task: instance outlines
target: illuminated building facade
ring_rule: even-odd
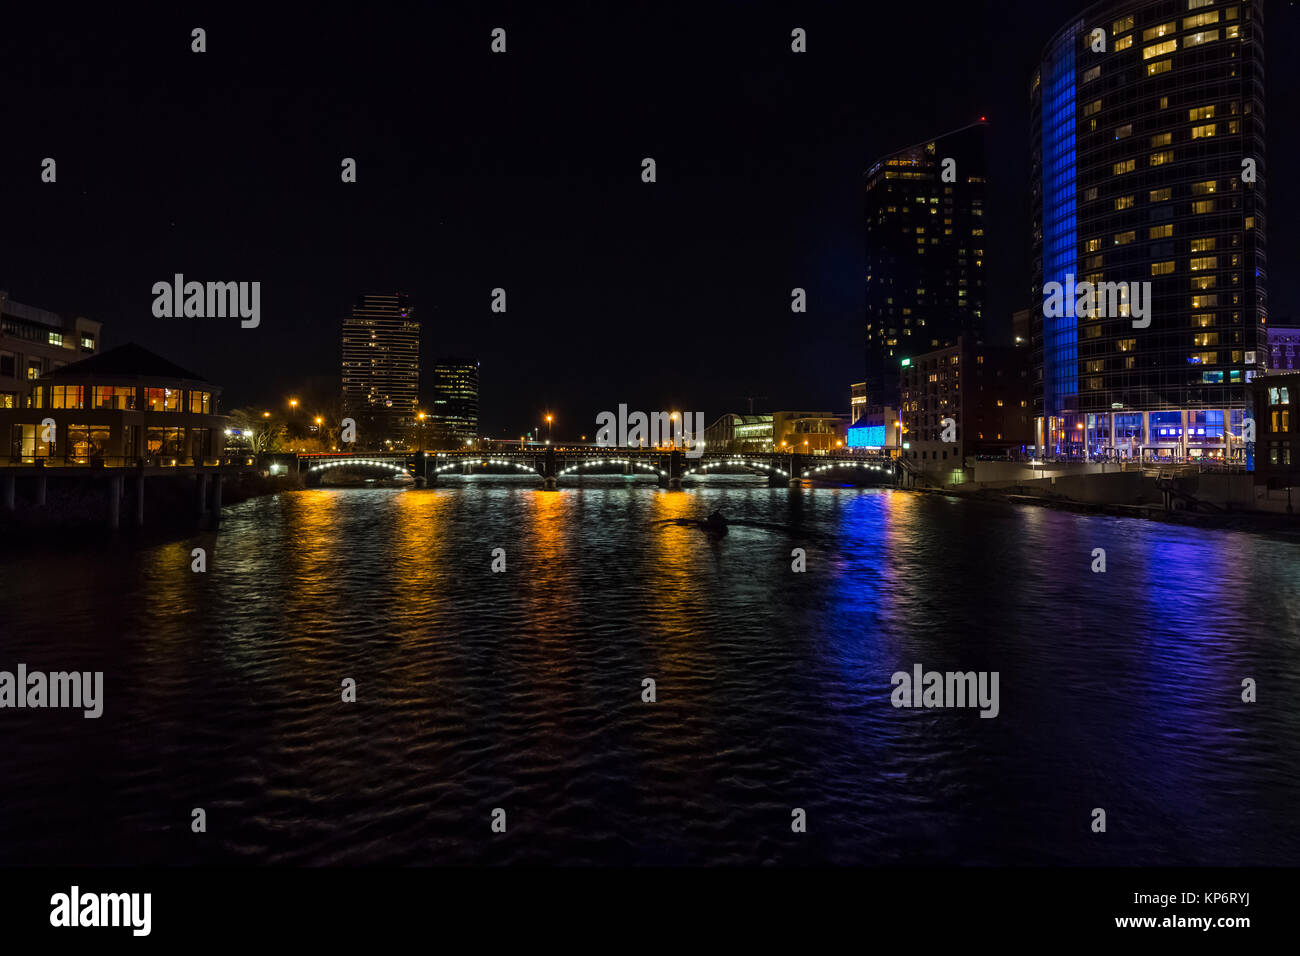
[[[429,403],[429,422],[435,447],[442,445],[457,447],[472,443],[478,439],[479,419],[479,361],[444,357],[433,365],[432,397]]]
[[[416,415],[420,375],[420,326],[405,294],[367,295],[359,298],[350,316],[344,319],[342,331],[342,393],[344,416],[353,418],[357,425],[356,444],[358,448],[403,447],[412,440],[417,422]]]
[[[1044,445],[1047,457],[1239,457],[1248,383],[1264,368],[1266,343],[1263,64],[1261,6],[1251,0],[1120,0],[1093,5],[1059,31],[1047,46],[1031,85],[1033,250],[1032,327],[1035,444]],[[1044,284],[1079,282],[1150,290],[1144,304],[1117,296],[1108,309],[1096,303],[1082,314],[1045,315]]]
[[[100,323],[83,317],[59,314],[13,301],[6,292],[0,290],[0,410],[26,407],[30,388],[42,375],[96,353],[100,346]]]
[[[897,403],[900,358],[953,344],[960,335],[977,340],[983,337],[985,294],[985,239],[984,210],[987,170],[985,147],[987,123],[982,122],[896,152],[876,161],[866,173],[866,400],[873,405]]]
[[[0,411],[0,429],[8,438],[10,459],[20,463],[43,459],[83,463],[94,461],[117,466],[142,460],[154,466],[215,462],[221,453],[226,419],[218,413],[221,388],[132,342],[48,372],[33,382],[26,408]],[[54,427],[46,428],[46,419],[53,420]]]

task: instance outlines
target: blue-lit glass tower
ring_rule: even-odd
[[[1031,85],[1032,129],[1033,282],[1031,300],[1036,442],[1050,456],[1105,456],[1158,458],[1241,457],[1241,420],[1250,382],[1266,364],[1263,21],[1258,0],[1114,0],[1090,6],[1049,41]],[[1082,314],[1044,315],[1044,283],[1149,284],[1144,316],[1136,326],[1128,305]]]

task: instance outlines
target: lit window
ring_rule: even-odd
[[[1206,257],[1194,257],[1190,259],[1189,267],[1191,271],[1200,271],[1209,270],[1217,268],[1217,257],[1213,256]]]
[[[1171,197],[1171,187],[1165,187],[1149,191],[1149,201],[1153,202],[1168,201]]]
[[[1150,136],[1150,147],[1156,147],[1171,145],[1171,133],[1166,132]]]
[[[1134,351],[1136,346],[1136,339],[1131,338],[1127,339],[1122,339],[1117,341],[1116,344],[1117,351],[1122,352],[1127,352]]]
[[[1177,38],[1171,38],[1169,40],[1143,48],[1142,56],[1144,60],[1147,60],[1173,52],[1177,50]]]
[[[62,333],[56,332],[48,332],[48,344],[61,347],[63,344],[63,337]]]
[[[1135,232],[1131,230],[1123,233],[1115,234],[1114,239],[1114,245],[1125,245],[1135,241]]]
[[[1174,161],[1174,151],[1170,150],[1166,150],[1150,154],[1149,161],[1149,165],[1153,167],[1168,163]]]
[[[1193,212],[1196,214],[1201,214],[1213,212],[1215,208],[1215,201],[1211,199],[1207,200],[1201,200],[1193,202]]]
[[[1198,252],[1213,251],[1216,247],[1216,239],[1212,237],[1191,240],[1191,252]]]
[[[1147,68],[1148,76],[1156,75],[1168,72],[1172,69],[1172,59],[1164,59],[1148,64]]]
[[[1207,119],[1211,119],[1215,117],[1215,106],[1211,105],[1202,107],[1189,109],[1189,120],[1194,122]]]
[[[1172,274],[1175,268],[1175,263],[1172,259],[1167,261],[1151,263],[1151,272],[1152,276],[1156,276]]]
[[[1187,30],[1219,22],[1219,12],[1216,10],[1189,17],[1185,17],[1182,22],[1182,29]]]
[[[1114,133],[1114,138],[1118,140],[1126,138],[1132,134],[1132,123],[1119,127],[1117,127]]]
[[[1217,180],[1210,180],[1192,184],[1191,188],[1193,195],[1201,195],[1214,194],[1217,189]]]
[[[1128,35],[1115,41],[1114,50],[1116,53],[1132,47],[1134,40],[1133,35]]]
[[[1112,26],[1112,35],[1117,36],[1134,28],[1134,17],[1130,15],[1113,21]]]
[[[1247,230],[1253,230],[1255,221],[1254,216],[1247,216],[1244,220],[1244,228]]]
[[[1173,224],[1166,224],[1149,228],[1149,239],[1169,238],[1173,233]]]
[[[1113,164],[1112,175],[1119,175],[1131,172],[1135,169],[1135,160],[1131,159]]]
[[[1217,294],[1208,294],[1208,295],[1191,296],[1191,305],[1192,309],[1201,309],[1214,307],[1218,305]]]
[[[1114,207],[1116,211],[1132,208],[1135,202],[1135,198],[1132,194],[1128,196],[1118,197],[1114,200]]]
[[[1212,275],[1193,277],[1190,281],[1191,288],[1195,290],[1204,290],[1214,288],[1216,284],[1216,276]]]
[[[1176,27],[1176,20],[1163,24],[1144,30],[1142,34],[1142,39],[1144,43],[1165,36],[1174,32]]]
[[[1086,84],[1095,80],[1100,77],[1100,66],[1098,65],[1086,71],[1084,74],[1082,82]]]
[[[1084,105],[1082,113],[1084,117],[1092,116],[1093,115],[1100,111],[1102,104],[1101,98]]]
[[[1208,124],[1194,127],[1193,126],[1191,136],[1192,139],[1213,137],[1216,133],[1217,124]]]
[[[1216,29],[1187,35],[1184,39],[1185,47],[1192,47],[1203,43],[1217,41],[1219,38],[1219,31]]]
[[[1095,252],[1100,250],[1102,240],[1099,238],[1088,239],[1085,246],[1086,252]]]

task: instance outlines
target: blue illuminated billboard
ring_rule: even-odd
[[[886,434],[886,427],[882,425],[859,425],[848,428],[846,444],[849,448],[876,448],[885,446]]]

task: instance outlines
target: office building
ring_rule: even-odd
[[[342,326],[342,385],[343,415],[356,421],[356,448],[395,448],[408,447],[416,438],[417,412],[420,378],[420,326],[405,294],[367,295],[360,297]]]
[[[902,456],[922,471],[954,473],[949,481],[959,484],[968,456],[998,458],[1026,456],[1032,437],[1028,354],[1024,348],[987,346],[960,338],[955,345],[901,361],[901,384]]]
[[[1266,359],[1263,48],[1262,6],[1251,0],[1123,0],[1096,4],[1070,20],[1049,42],[1031,84],[1033,255],[1034,418],[1037,441],[1049,456],[1239,457],[1248,383],[1263,370]],[[1046,283],[1059,283],[1067,289],[1085,281],[1098,294],[1049,310],[1044,303]]]
[[[953,344],[959,336],[981,341],[984,333],[985,263],[986,122],[981,122],[898,151],[876,161],[866,173],[866,402],[875,405],[895,405],[898,399],[899,359]]]
[[[431,443],[428,447],[461,447],[475,443],[479,436],[479,361],[444,357],[433,365],[426,426],[430,429]]]
[[[100,323],[80,316],[64,315],[20,303],[10,299],[7,292],[0,291],[0,410],[27,407],[30,389],[35,381],[48,372],[94,354],[100,347]]]
[[[1300,327],[1274,325],[1270,323],[1267,327],[1268,356],[1266,364],[1269,371],[1287,371],[1300,369]]]

